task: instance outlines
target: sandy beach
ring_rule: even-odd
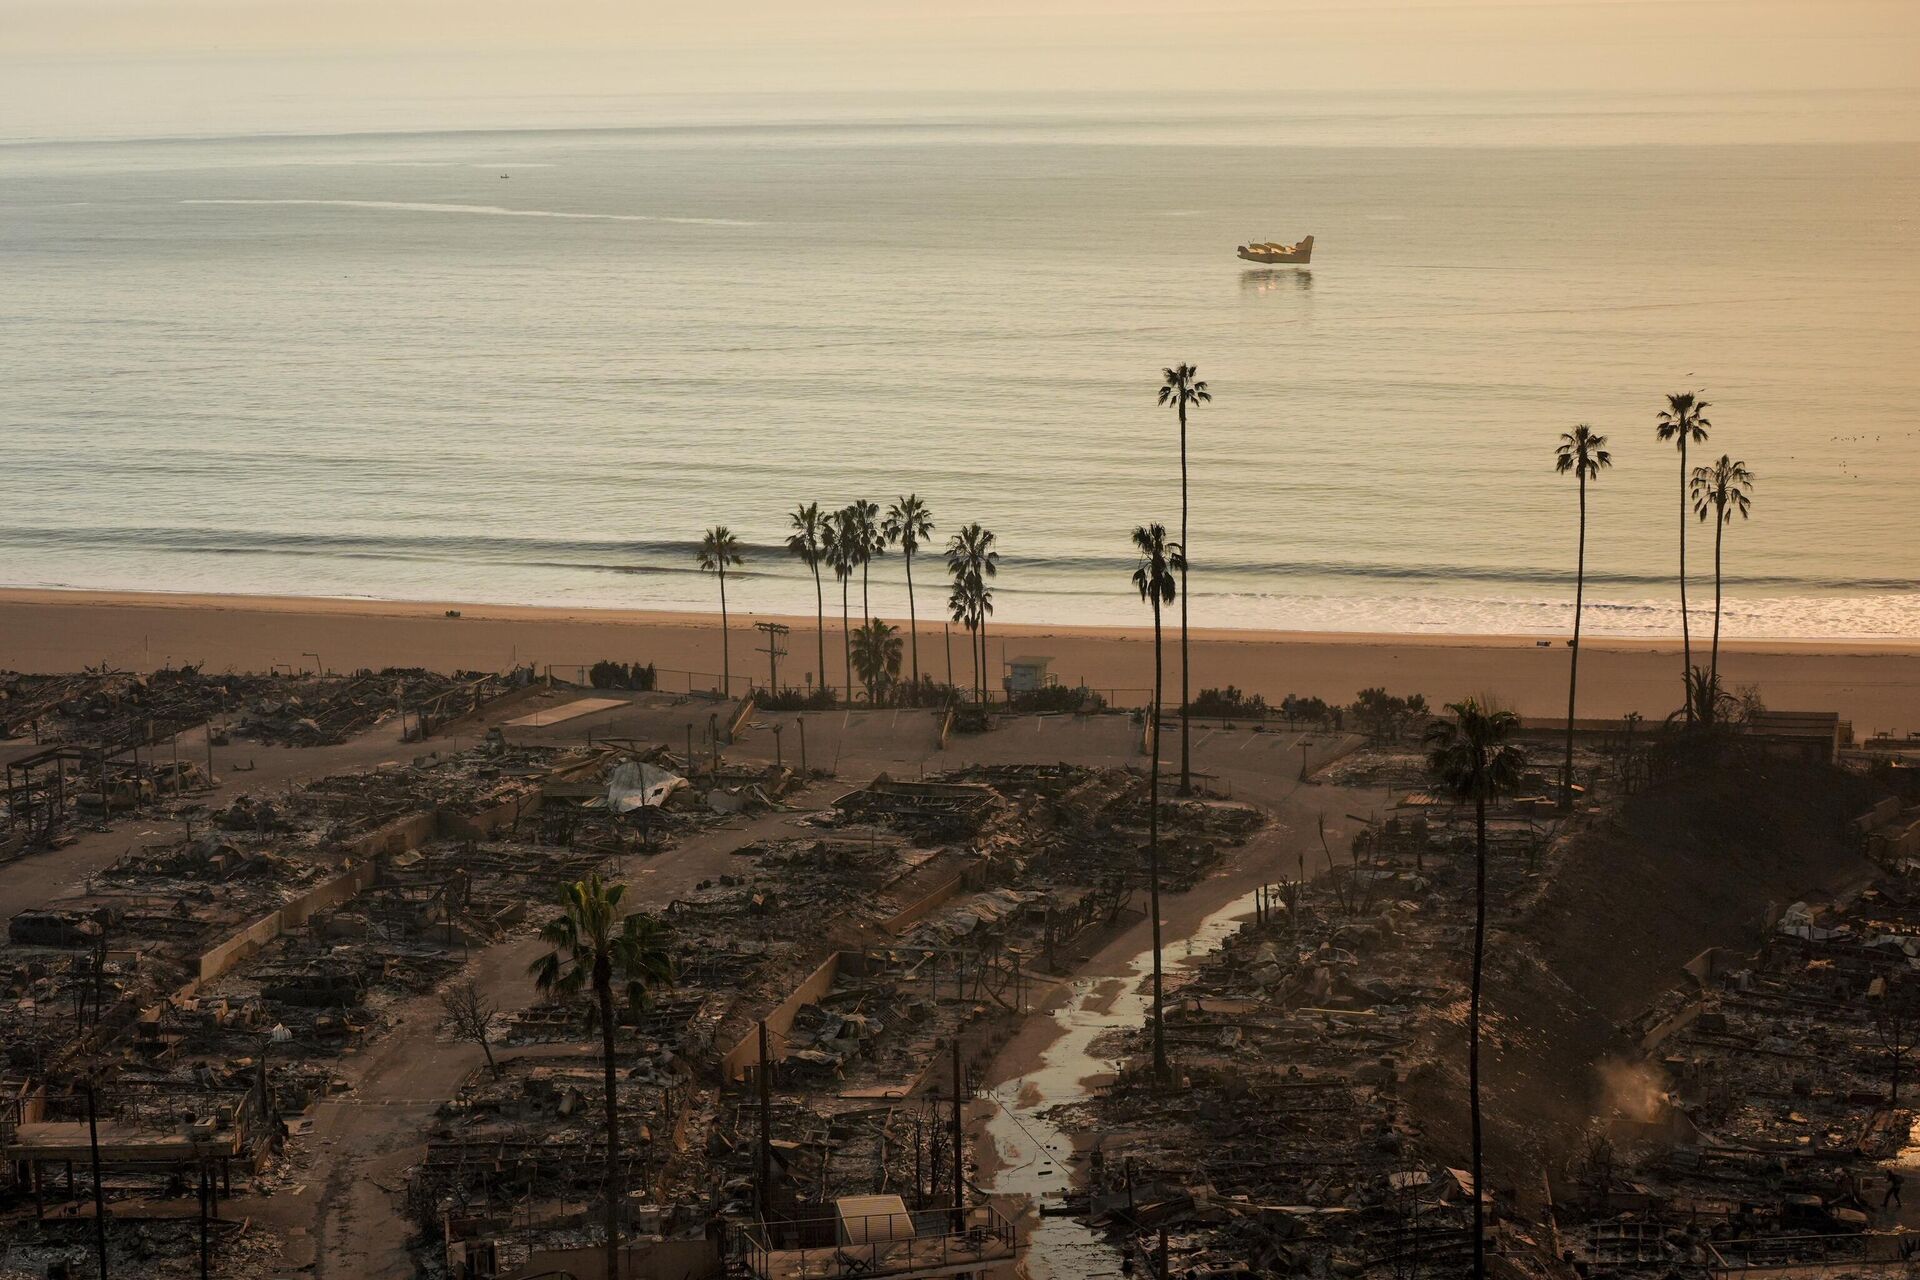
[[[278,597],[0,590],[0,668],[54,672],[103,663],[140,671],[178,663],[204,663],[209,670],[265,670],[276,664],[341,671],[390,665],[495,670],[529,662],[568,678],[602,658],[656,664],[665,689],[716,688],[722,663],[719,615],[662,612]],[[1436,702],[1471,694],[1492,694],[1525,715],[1565,714],[1566,645],[1542,645],[1533,637],[1340,634],[1215,630],[1195,628],[1193,689],[1232,684],[1276,702],[1288,692],[1346,702],[1367,685],[1423,694]],[[1860,732],[1920,729],[1920,639],[1910,643],[1748,642],[1723,644],[1721,666],[1730,687],[1756,683],[1771,708],[1837,710]],[[1151,681],[1152,651],[1149,627],[990,626],[991,663],[1028,655],[1047,656],[1060,682],[1109,690],[1117,703],[1140,703]],[[1581,675],[1581,714],[1663,716],[1677,704],[1679,640],[1587,640]],[[764,684],[767,660],[754,621],[790,624],[780,682],[798,685],[817,667],[814,618],[735,613],[731,617],[732,674],[738,690],[750,675]],[[944,679],[948,661],[940,623],[921,619],[922,668]],[[828,675],[839,684],[839,625],[830,617],[826,636]],[[954,671],[962,685],[971,680],[964,632],[953,635]],[[1169,661],[1169,685],[1177,681],[1177,661]]]

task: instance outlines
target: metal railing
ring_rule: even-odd
[[[1714,1277],[1738,1276],[1790,1268],[1844,1263],[1905,1262],[1913,1258],[1914,1240],[1912,1236],[1872,1233],[1856,1234],[1811,1234],[1788,1236],[1757,1237],[1709,1242],[1708,1274]]]
[[[762,1280],[826,1280],[846,1276],[906,1276],[965,1267],[981,1267],[1013,1257],[1019,1247],[1015,1223],[986,1204],[963,1211],[957,1230],[954,1210],[930,1210],[817,1218],[748,1227],[741,1233],[742,1255],[751,1274]]]

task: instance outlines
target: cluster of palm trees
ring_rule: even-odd
[[[790,514],[786,550],[810,571],[816,587],[816,654],[822,689],[830,691],[823,570],[831,572],[841,589],[844,688],[854,689],[856,675],[873,702],[900,685],[904,668],[911,671],[908,688],[918,694],[930,681],[920,659],[914,560],[932,544],[935,526],[932,510],[917,494],[906,494],[882,511],[877,503],[862,498],[833,511],[814,503],[799,504]],[[972,640],[974,698],[988,697],[986,619],[991,616],[999,558],[996,535],[977,522],[964,526],[946,543],[946,563],[953,581],[948,600],[950,620],[965,627]],[[744,564],[744,547],[725,525],[706,530],[695,555],[699,569],[716,574],[720,592],[723,638],[723,688],[731,689],[726,586],[727,569]],[[903,641],[898,628],[874,615],[871,600],[871,565],[897,547],[904,565],[909,611],[907,638]],[[857,575],[862,593],[862,623],[852,623],[851,590]],[[954,686],[951,646],[948,642],[947,684]]]
[[[1683,715],[1689,724],[1714,720],[1721,698],[1718,662],[1722,609],[1724,531],[1736,516],[1749,517],[1754,476],[1744,463],[1724,454],[1711,465],[1688,468],[1689,446],[1707,442],[1712,425],[1705,412],[1711,406],[1700,391],[1669,394],[1656,419],[1656,439],[1676,444],[1680,463],[1679,583],[1683,637]],[[1579,496],[1579,545],[1576,578],[1576,603],[1570,667],[1567,732],[1563,765],[1563,796],[1569,805],[1572,797],[1572,763],[1581,617],[1583,608],[1588,484],[1613,464],[1606,437],[1585,423],[1561,435],[1555,458],[1556,471],[1576,477]],[[1686,561],[1689,512],[1702,522],[1712,519],[1715,525],[1713,631],[1709,664],[1704,669],[1693,664]]]

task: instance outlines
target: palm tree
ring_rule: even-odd
[[[1676,440],[1680,462],[1680,509],[1679,578],[1683,632],[1683,687],[1687,684],[1692,669],[1690,635],[1690,620],[1687,607],[1686,543],[1689,473],[1687,464],[1688,444],[1706,442],[1711,424],[1704,412],[1709,406],[1702,391],[1668,394],[1666,407],[1657,416],[1657,438],[1661,441]],[[1690,696],[1687,701],[1687,720],[1693,720],[1693,704]]]
[[[823,515],[817,502],[796,506],[790,517],[792,532],[786,540],[787,549],[809,568],[815,581],[819,676],[822,687],[826,688],[824,646],[824,605],[820,567],[826,556],[829,533],[828,518]]]
[[[827,517],[826,559],[842,586],[843,606],[843,642],[845,673],[845,686],[850,697],[853,685],[852,670],[849,595],[850,581],[857,563],[857,535],[854,530],[852,508],[847,506]]]
[[[903,646],[895,626],[874,618],[855,631],[852,644],[853,662],[868,690],[870,704],[878,704],[882,687],[897,680],[901,667]]]
[[[616,1083],[613,991],[616,980],[622,987],[628,1008],[641,1008],[650,990],[671,981],[672,968],[665,925],[649,915],[621,915],[620,906],[627,886],[603,883],[597,874],[562,889],[563,914],[543,927],[539,938],[553,950],[536,958],[528,969],[538,991],[570,1002],[589,989],[593,998],[587,1010],[589,1028],[601,1031],[606,1141],[604,1180],[605,1274],[617,1280],[619,1260],[618,1206],[623,1193],[619,1174],[620,1134]]]
[[[1163,677],[1162,608],[1176,599],[1174,572],[1185,568],[1184,551],[1180,544],[1167,542],[1165,526],[1155,523],[1135,528],[1131,538],[1140,558],[1131,578],[1142,599],[1151,604],[1154,632],[1154,692],[1149,714],[1152,745],[1150,764],[1148,865],[1153,955],[1153,1053],[1155,1078],[1164,1084],[1169,1076],[1163,1024],[1163,978],[1158,853],[1158,810],[1161,712]]]
[[[1576,588],[1576,605],[1570,667],[1568,717],[1563,785],[1563,807],[1572,808],[1574,725],[1584,580],[1584,555],[1587,521],[1587,482],[1598,477],[1600,470],[1611,466],[1611,454],[1605,447],[1606,436],[1596,433],[1588,424],[1578,424],[1571,433],[1562,433],[1555,464],[1557,473],[1575,472],[1579,488],[1579,531]]]
[[[1481,1096],[1479,1077],[1480,1014],[1485,943],[1487,842],[1486,837],[1486,810],[1489,800],[1516,789],[1525,758],[1520,748],[1507,741],[1519,724],[1513,712],[1484,708],[1472,698],[1446,706],[1455,718],[1434,722],[1427,734],[1429,767],[1456,802],[1473,801],[1476,810],[1476,909],[1468,1021],[1469,1058],[1468,1062],[1474,1207],[1473,1274],[1477,1280],[1484,1280],[1484,1187]]]
[[[913,684],[917,694],[921,680],[917,642],[917,611],[912,578],[912,560],[922,543],[933,534],[934,525],[929,508],[915,494],[903,496],[889,507],[882,531],[887,542],[898,544],[902,549],[909,600]]]
[[[720,524],[706,531],[697,550],[697,566],[703,571],[714,573],[718,576],[723,624],[723,696],[730,696],[730,643],[725,585],[726,572],[729,565],[743,565],[742,545],[728,527]]]
[[[1187,419],[1189,406],[1208,402],[1212,399],[1206,382],[1197,380],[1197,366],[1185,363],[1163,370],[1163,381],[1158,393],[1158,404],[1176,409],[1179,423],[1181,476],[1181,520],[1179,545],[1183,551],[1179,588],[1181,615],[1181,772],[1180,795],[1191,794],[1189,695],[1190,657],[1188,643],[1188,589],[1184,550],[1188,541],[1188,494]]]
[[[851,550],[861,571],[863,599],[863,617],[869,620],[873,617],[869,597],[869,568],[872,560],[884,553],[887,544],[879,519],[878,504],[864,500],[857,500],[845,509],[851,516],[852,543]]]
[[[1716,524],[1715,549],[1715,591],[1710,683],[1717,689],[1719,681],[1717,663],[1721,618],[1722,592],[1722,551],[1724,530],[1737,513],[1742,519],[1749,518],[1750,504],[1749,492],[1755,478],[1742,461],[1732,460],[1724,453],[1713,466],[1696,468],[1692,474],[1691,487],[1695,511],[1702,522],[1713,516]]]
[[[980,700],[985,702],[987,691],[986,669],[987,665],[986,619],[993,611],[993,590],[986,581],[997,576],[998,551],[994,549],[996,535],[975,521],[967,525],[950,538],[947,547],[947,563],[957,587],[964,587],[969,603],[970,625],[977,647],[976,690]],[[966,620],[956,615],[955,621]]]

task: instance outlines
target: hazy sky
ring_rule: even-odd
[[[1193,0],[710,0],[666,5],[655,0],[0,0],[0,109],[85,118],[89,132],[140,132],[140,123],[185,112],[197,119],[334,98],[395,101],[650,93],[855,90],[1163,90],[1474,89],[1686,91],[1915,87],[1920,75],[1920,0]]]

